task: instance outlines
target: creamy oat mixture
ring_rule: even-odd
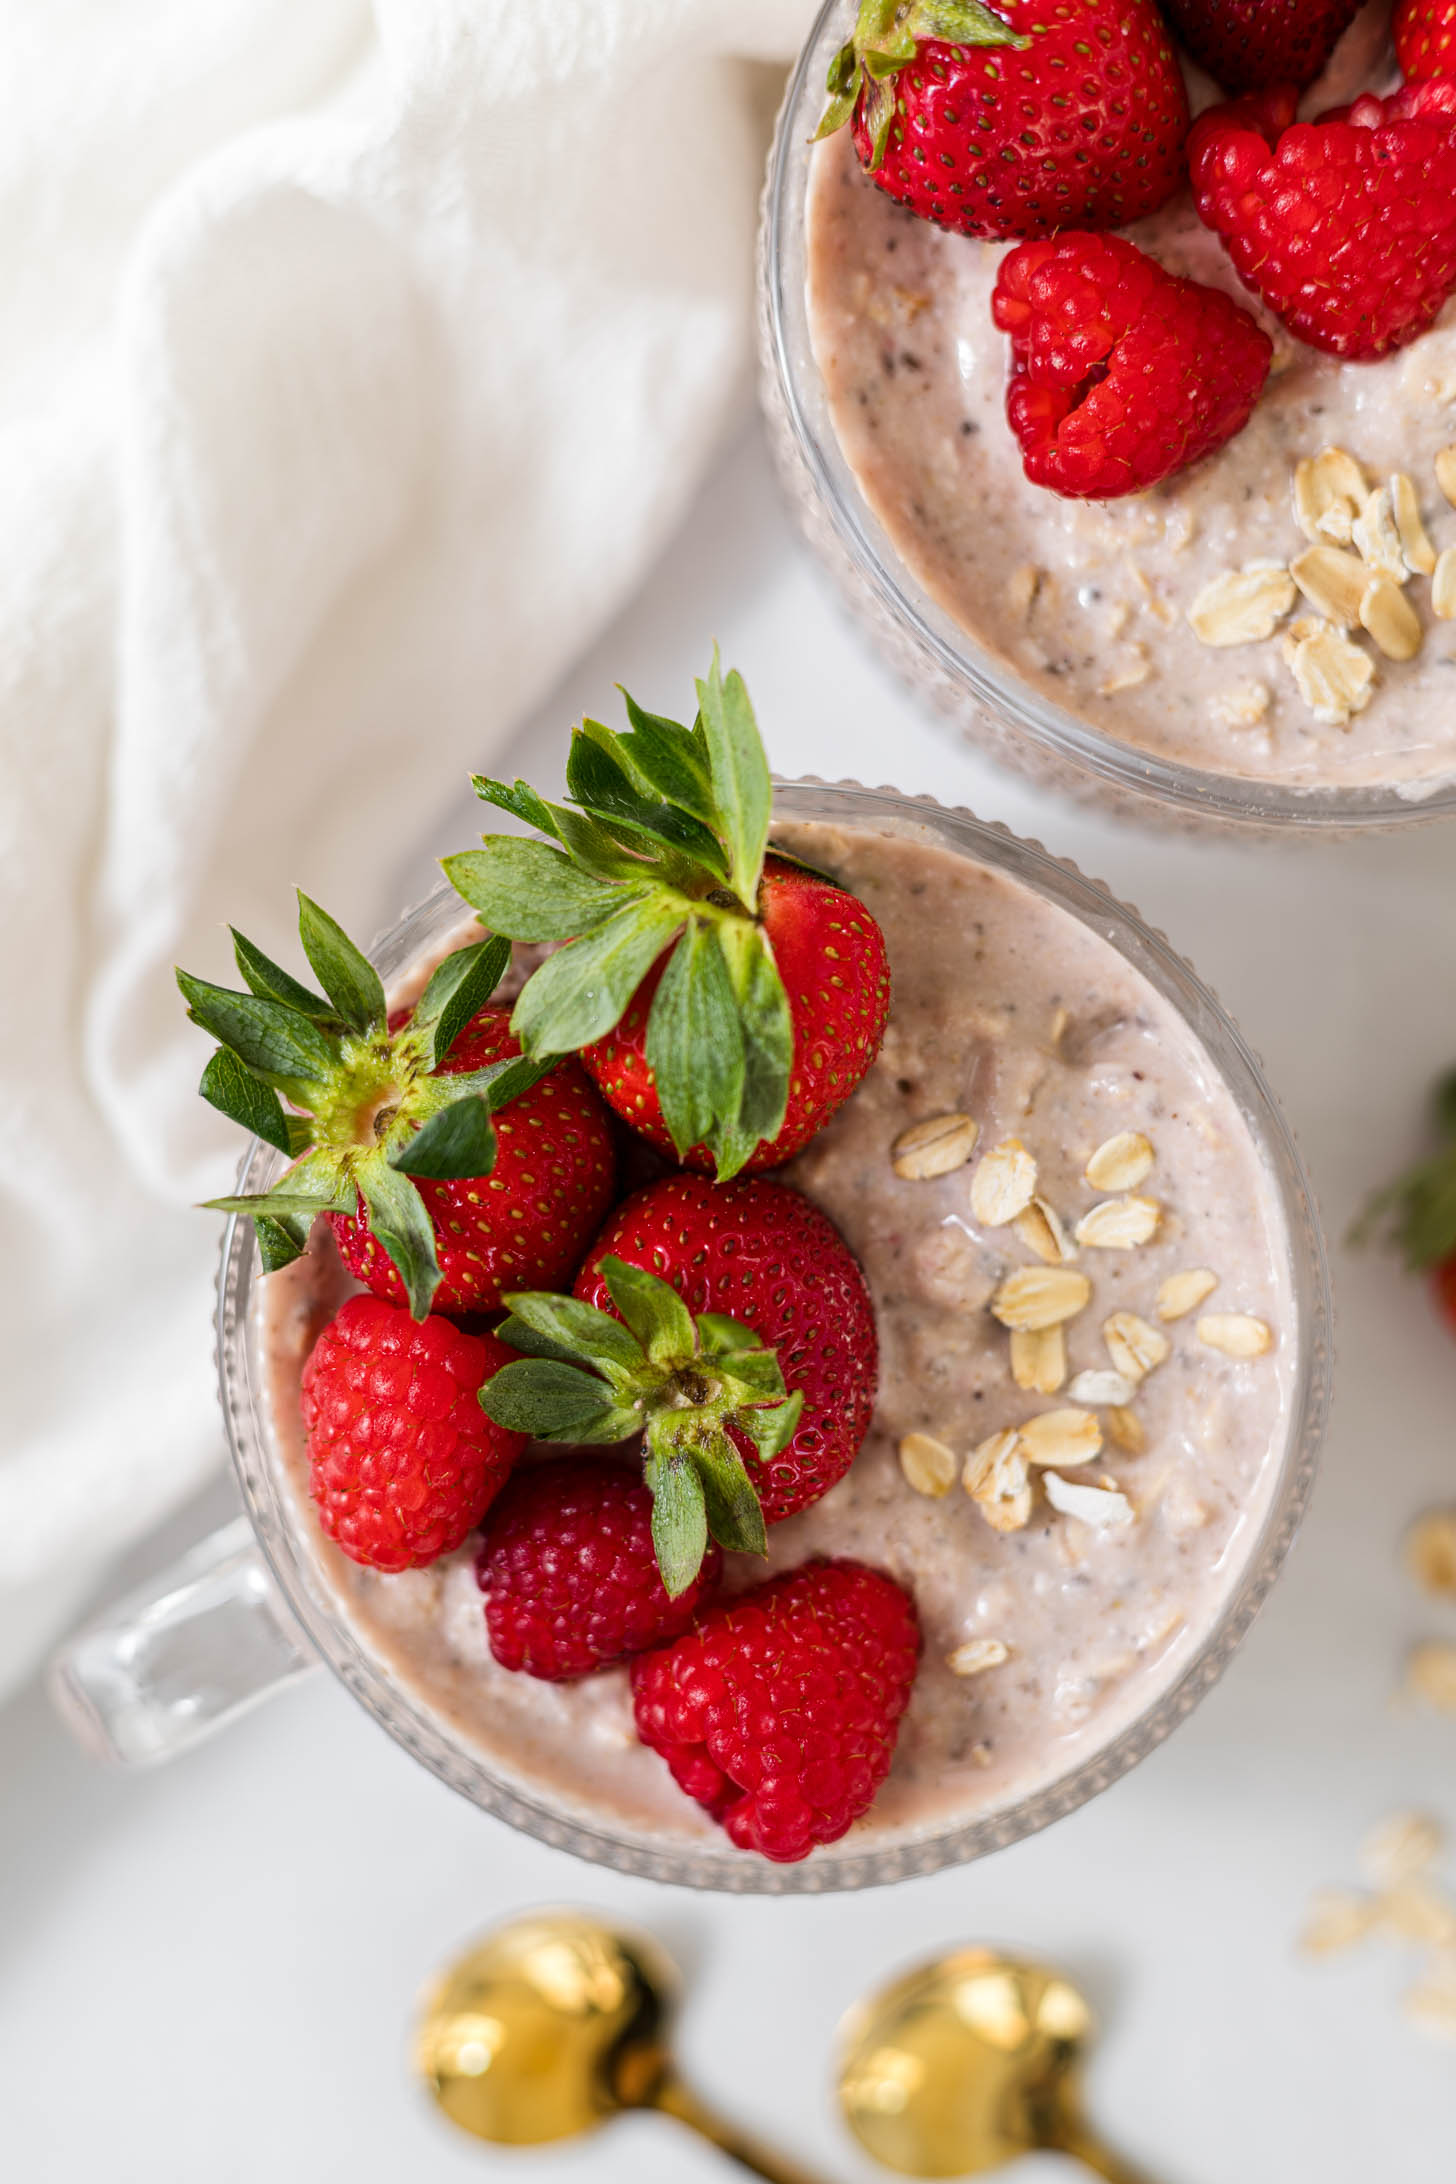
[[[1101,939],[1015,882],[912,838],[803,825],[780,838],[861,895],[885,931],[892,969],[892,1013],[884,1049],[857,1094],[786,1173],[836,1220],[864,1266],[876,1303],[882,1355],[877,1418],[850,1475],[816,1506],[769,1533],[776,1568],[818,1552],[858,1556],[888,1569],[916,1595],[926,1650],[890,1779],[851,1842],[938,1828],[1009,1803],[1103,1747],[1188,1662],[1238,1579],[1259,1529],[1288,1430],[1295,1347],[1284,1227],[1258,1155],[1210,1061],[1173,1012]],[[391,1675],[506,1775],[588,1817],[642,1834],[716,1839],[717,1830],[675,1790],[660,1759],[635,1743],[624,1671],[562,1688],[503,1671],[491,1661],[468,1548],[427,1571],[388,1577],[357,1569],[314,1533],[318,1561],[346,1617]],[[261,1288],[275,1440],[309,1530],[297,1383],[312,1340],[350,1285],[328,1240]],[[759,1574],[745,1557],[732,1581]]]
[[[815,148],[808,199],[808,304],[812,338],[838,439],[867,499],[913,574],[943,609],[1038,692],[1104,733],[1188,765],[1312,787],[1390,783],[1432,788],[1456,766],[1456,551],[1433,583],[1432,561],[1456,541],[1456,452],[1456,375],[1456,298],[1426,337],[1380,362],[1344,364],[1295,342],[1241,285],[1218,239],[1200,224],[1187,191],[1128,235],[1169,270],[1224,289],[1254,313],[1276,342],[1272,375],[1248,428],[1209,460],[1145,494],[1107,503],[1072,503],[1027,483],[1005,416],[1006,344],[991,322],[990,299],[1005,246],[947,235],[896,206],[861,173],[847,129]],[[1211,646],[1194,633],[1187,615],[1210,583],[1261,562],[1283,570],[1314,541],[1296,523],[1292,489],[1296,466],[1333,445],[1354,457],[1371,492],[1397,472],[1410,477],[1433,553],[1415,571],[1396,562],[1395,600],[1376,598],[1371,633],[1356,623],[1350,637],[1284,580],[1275,618],[1253,642]],[[1359,17],[1303,109],[1309,114],[1397,80],[1380,7]],[[1206,80],[1189,73],[1196,110],[1215,96]]]

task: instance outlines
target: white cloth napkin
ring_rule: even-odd
[[[346,924],[373,919],[379,876],[621,603],[682,512],[746,383],[752,242],[763,137],[763,62],[787,60],[805,27],[810,0],[299,0],[9,0],[0,16],[0,931],[7,1027],[0,1056],[0,1260],[4,1425],[0,1448],[0,1689],[29,1667],[113,1555],[195,1486],[220,1455],[208,1320],[217,1224],[190,1203],[226,1188],[237,1144],[194,1095],[206,1042],[184,1022],[171,964],[227,978],[226,919],[289,961],[291,884],[301,881]]]

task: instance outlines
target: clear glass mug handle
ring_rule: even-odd
[[[73,1734],[92,1755],[117,1765],[146,1765],[172,1758],[235,1719],[273,1691],[320,1666],[318,1656],[292,1616],[261,1559],[249,1523],[241,1517],[212,1534],[152,1583],[127,1596],[71,1637],[52,1659],[48,1680],[52,1700]]]

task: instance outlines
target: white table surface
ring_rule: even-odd
[[[404,2062],[416,1987],[471,1932],[516,1906],[561,1899],[621,1912],[659,1932],[690,1976],[680,2044],[702,2088],[840,2180],[874,2176],[838,2129],[826,2092],[833,2029],[844,2006],[891,1967],[962,1939],[991,1938],[1057,1956],[1087,1983],[1104,2022],[1090,2102],[1109,2133],[1165,2184],[1449,2184],[1456,2171],[1456,2050],[1424,2042],[1399,2020],[1397,1997],[1414,1966],[1385,1950],[1311,1968],[1291,1946],[1309,1888],[1354,1876],[1361,1834],[1394,1805],[1423,1805],[1456,1827],[1456,1725],[1392,1703],[1402,1648],[1443,1619],[1418,1599],[1397,1566],[1402,1526],[1428,1499],[1456,1496],[1456,1353],[1416,1288],[1383,1262],[1337,1253],[1342,1355],[1335,1423],[1312,1515],[1285,1578],[1224,1684],[1159,1753],[1101,1800],[1045,1834],[979,1865],[858,1897],[778,1901],[696,1898],[593,1870],[508,1833],[414,1768],[322,1673],[168,1771],[129,1778],[99,1772],[72,1750],[34,1689],[0,1716],[0,2173],[19,2180],[137,2180],[137,2184],[390,2184],[488,2176],[531,2184],[691,2184],[727,2173],[665,2121],[634,2117],[593,2142],[535,2155],[498,2155],[450,2133],[413,2089]],[[713,635],[748,677],[776,766],[931,791],[1040,837],[1141,907],[1198,965],[1254,1040],[1299,1132],[1335,1238],[1364,1194],[1417,1146],[1426,1083],[1456,1052],[1456,885],[1450,827],[1370,843],[1282,852],[1129,832],[1033,793],[952,745],[870,658],[788,528],[755,432],[744,430],[636,604],[527,728],[503,771],[558,774],[568,726],[585,708],[612,715],[616,680],[667,713],[684,705]],[[437,837],[403,862],[380,918],[420,892],[428,857],[479,832],[478,807],[444,783]],[[164,1546],[227,1506],[221,1486]],[[1020,2170],[1030,2184],[1067,2172],[1048,2157]]]

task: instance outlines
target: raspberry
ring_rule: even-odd
[[[1456,284],[1456,81],[1440,79],[1407,85],[1386,100],[1369,95],[1307,123],[1295,123],[1296,93],[1289,87],[1212,108],[1199,119],[1189,139],[1189,164],[1198,216],[1221,237],[1240,276],[1302,341],[1347,359],[1373,359],[1412,341],[1432,324]]]
[[[1069,497],[1103,499],[1141,491],[1212,453],[1246,425],[1267,376],[1273,345],[1249,315],[1222,292],[1169,274],[1125,239],[1105,235],[1073,234],[1022,245],[1003,259],[993,299],[994,322],[1012,338],[1013,366],[1006,407],[1028,480]]]
[[[323,1529],[352,1560],[387,1572],[425,1565],[456,1548],[484,1515],[525,1444],[525,1436],[505,1431],[486,1417],[477,1400],[480,1386],[513,1355],[489,1334],[470,1334],[438,1315],[415,1323],[406,1309],[370,1295],[350,1298],[317,1340],[302,1374],[302,1412],[309,1443],[311,1490]]]
[[[555,1682],[578,1678],[678,1636],[689,1627],[699,1605],[715,1588],[723,1565],[720,1550],[710,1542],[697,1579],[675,1600],[669,1598],[654,1560],[651,1494],[638,1473],[606,1458],[567,1457],[517,1471],[490,1512],[476,1564],[492,1655],[503,1667]]]
[[[918,1620],[911,1596],[889,1577],[850,1560],[814,1560],[708,1609],[690,1634],[634,1662],[631,1674],[638,1733],[666,1761],[678,1785],[720,1823],[736,1845],[781,1863],[801,1860],[816,1846],[836,1841],[867,1810],[890,1768],[900,1719],[910,1698],[920,1644]]]

